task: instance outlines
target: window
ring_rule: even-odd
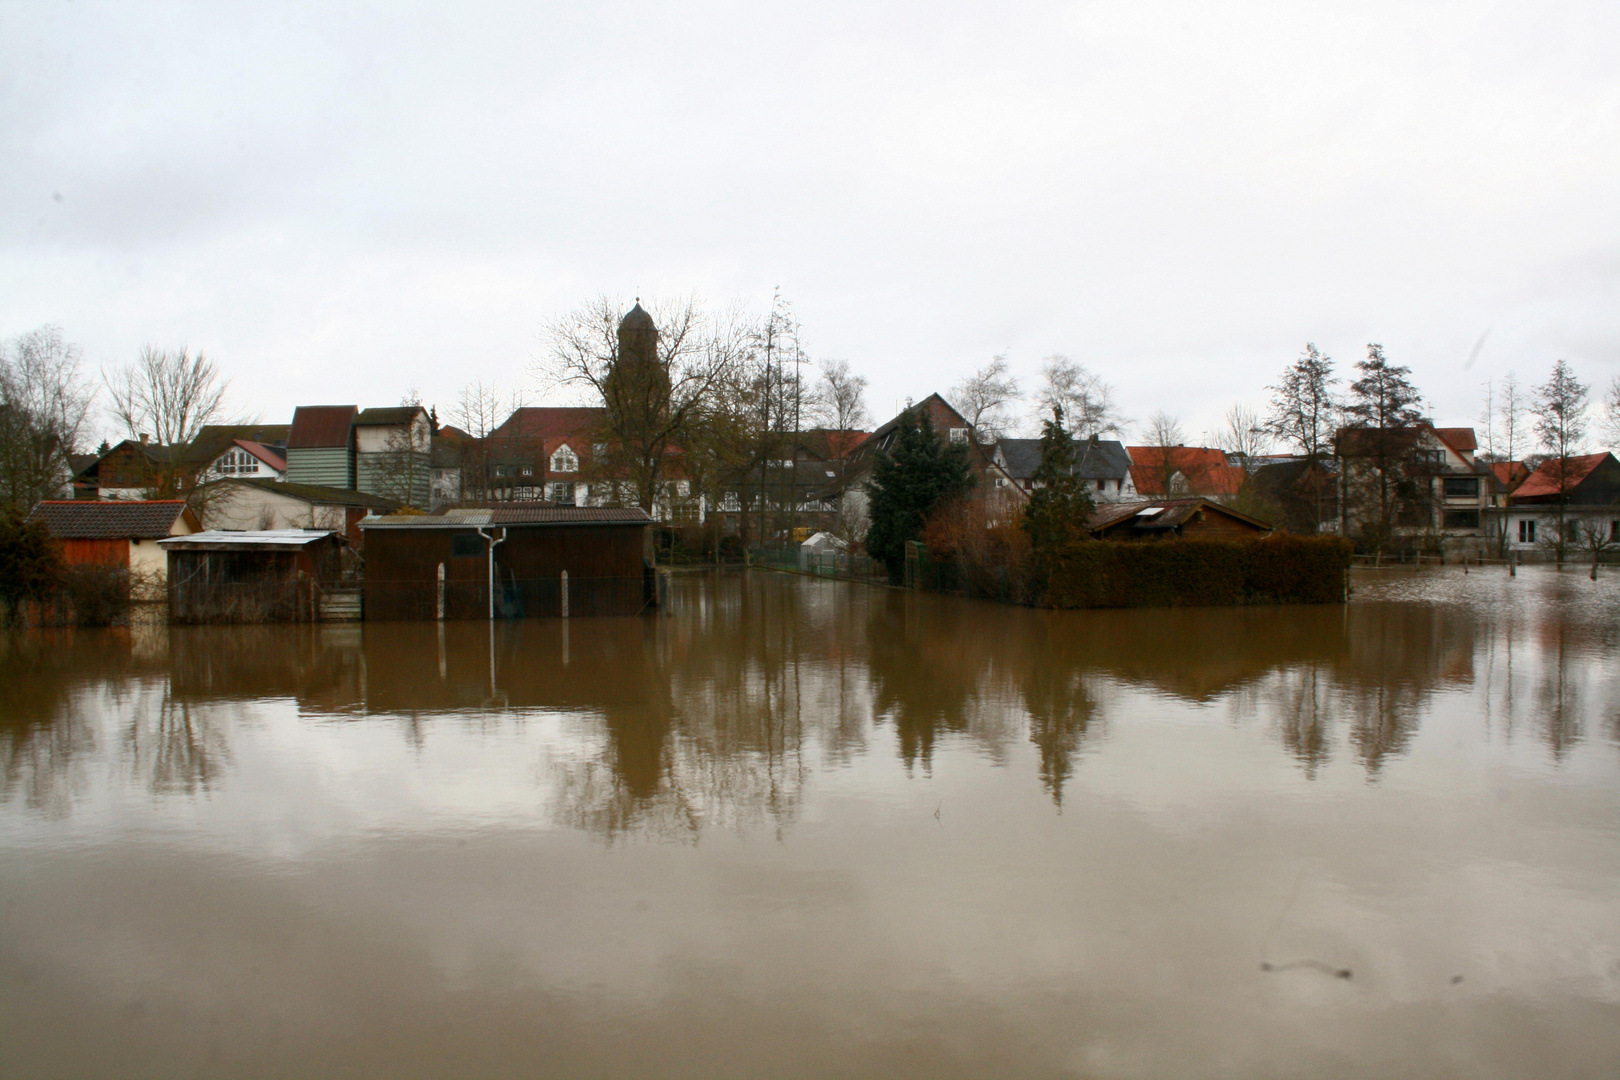
[[[1518,523],[1518,542],[1523,543],[1536,543],[1536,521],[1528,519],[1521,519]]]
[[[550,460],[550,471],[557,473],[570,473],[578,471],[578,457],[570,447],[564,444],[553,453]]]
[[[526,466],[521,466],[521,475],[526,477],[534,475],[532,466]]]
[[[1480,511],[1473,509],[1467,510],[1447,510],[1444,519],[1444,527],[1448,529],[1478,529],[1480,520]]]
[[[969,428],[951,428],[949,432],[949,440],[953,443],[960,443],[968,441]]]
[[[1611,542],[1620,542],[1620,520],[1611,521],[1610,538]]]
[[[1443,479],[1444,494],[1446,498],[1477,498],[1479,493],[1479,477],[1447,477]]]
[[[608,444],[604,443],[594,443],[592,449],[592,455],[596,458],[605,458],[608,453]]]
[[[506,466],[498,465],[494,467],[494,475],[497,477],[505,477],[507,474]]]
[[[485,545],[481,537],[476,534],[455,533],[452,537],[452,557],[475,557],[484,554]]]
[[[565,506],[574,506],[574,485],[570,483],[551,483],[549,487],[551,500]]]

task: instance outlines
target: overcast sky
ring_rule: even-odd
[[[1373,340],[1412,370],[1443,423],[1472,422],[1485,380],[1512,370],[1535,382],[1562,356],[1596,389],[1620,370],[1620,3],[1289,3],[563,4],[1,3],[0,9],[0,337],[56,322],[95,365],[126,362],[145,344],[203,348],[227,369],[238,409],[283,421],[296,403],[394,404],[412,384],[442,409],[473,378],[527,386],[544,320],[600,292],[767,305],[774,286],[792,300],[814,357],[847,359],[870,378],[873,413],[948,386],[999,351],[1031,385],[1043,356],[1062,352],[1101,371],[1137,421],[1161,408],[1181,416],[1194,440],[1235,400],[1263,405],[1266,385],[1312,339],[1347,368]]]

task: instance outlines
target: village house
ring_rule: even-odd
[[[1198,495],[1225,502],[1231,501],[1242,488],[1246,475],[1244,467],[1232,463],[1224,451],[1216,448],[1179,446],[1132,446],[1128,448],[1131,477],[1137,492],[1142,496],[1155,497]]]
[[[387,514],[402,506],[400,501],[355,490],[279,481],[263,478],[227,478],[206,484],[191,495],[203,525],[210,530],[266,530],[309,529],[333,531],[357,547],[362,541],[359,522],[369,514]]]
[[[1334,442],[1339,471],[1342,532],[1353,539],[1367,535],[1379,526],[1381,484],[1388,488],[1392,511],[1388,542],[1402,548],[1437,549],[1447,556],[1479,556],[1495,553],[1499,524],[1494,513],[1505,504],[1505,490],[1490,466],[1476,457],[1477,441],[1472,427],[1441,428],[1426,426],[1398,429],[1340,428]]]
[[[1074,440],[1075,458],[1074,474],[1084,480],[1095,503],[1108,503],[1134,500],[1139,495],[1132,475],[1131,456],[1120,441],[1091,438]],[[1039,439],[1003,439],[995,441],[993,452],[995,462],[1027,493],[1034,490],[1033,476],[1040,463],[1041,443]]]
[[[1099,507],[1088,521],[1087,527],[1093,538],[1113,540],[1154,540],[1181,537],[1205,539],[1240,539],[1261,537],[1269,534],[1273,528],[1268,524],[1207,497],[1152,500]]]
[[[78,457],[72,480],[74,498],[87,500],[104,499],[139,500],[149,498],[161,485],[162,472],[169,464],[169,448],[152,443],[145,435],[138,439],[127,439],[110,446],[105,445],[95,454]]]
[[[364,409],[357,414],[352,422],[355,456],[355,487],[359,491],[393,500],[398,503],[425,509],[429,506],[432,494],[432,425],[428,411],[419,405]]]
[[[1566,558],[1587,547],[1592,532],[1612,543],[1620,545],[1620,463],[1613,454],[1606,452],[1562,459],[1553,458],[1545,461],[1512,492],[1503,513],[1508,549],[1522,557],[1553,556],[1560,514],[1560,487],[1563,491]]]
[[[1252,459],[1247,482],[1257,504],[1273,508],[1274,523],[1285,531],[1301,534],[1337,533],[1340,522],[1337,464],[1333,459],[1314,459],[1303,457],[1269,455],[1262,459]]]
[[[100,501],[74,499],[42,501],[34,507],[29,519],[42,521],[52,537],[60,543],[63,560],[68,566],[102,565],[128,572],[132,598],[140,600],[161,599],[168,573],[167,557],[157,540],[200,532],[200,524],[184,500],[118,500]]]
[[[966,443],[970,448],[970,461],[977,481],[973,497],[983,502],[987,522],[1012,521],[1020,512],[1029,495],[996,459],[992,448],[971,438],[971,426],[942,396],[934,393],[892,418],[859,443],[850,453],[845,477],[834,491],[829,491],[826,498],[833,499],[841,530],[856,536],[865,534],[869,517],[869,484],[878,456],[892,450],[906,412],[915,410],[931,425],[934,431],[952,443]]]

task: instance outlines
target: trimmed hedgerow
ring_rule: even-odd
[[[1156,542],[1087,541],[1069,544],[1049,555],[1041,606],[1057,608],[1220,606],[1254,604],[1336,603],[1343,601],[1352,546],[1339,537],[1304,537],[1281,534],[1250,541],[1179,539]]]

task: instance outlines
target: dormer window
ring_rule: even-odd
[[[578,457],[570,447],[564,444],[553,453],[550,460],[550,471],[554,473],[570,473],[578,471],[579,464]]]

